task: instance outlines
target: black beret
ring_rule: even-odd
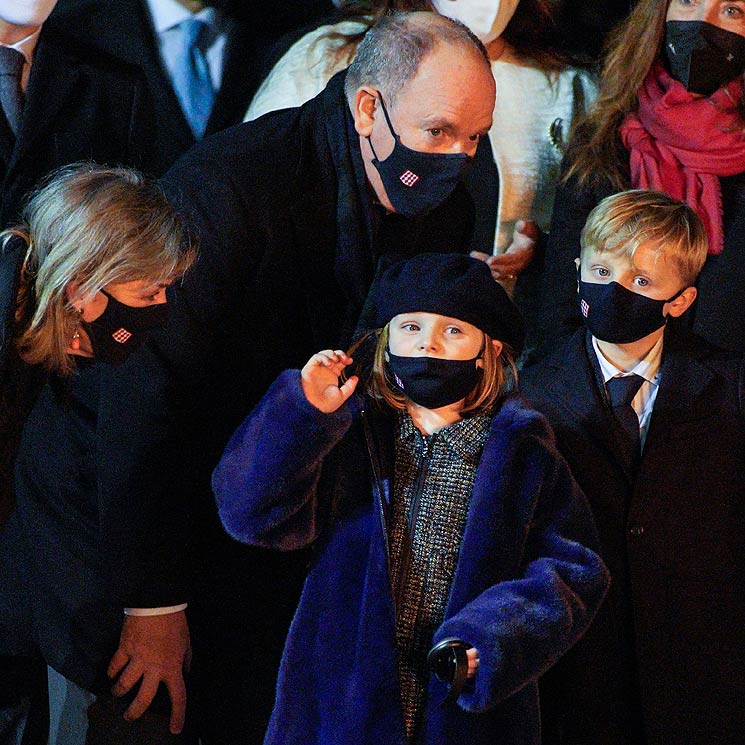
[[[460,254],[423,253],[392,265],[385,269],[373,285],[367,307],[372,316],[368,321],[373,328],[383,327],[396,315],[412,312],[427,312],[455,318],[472,324],[494,339],[507,343],[517,357],[522,350],[525,335],[524,322],[518,310],[505,291],[494,279],[485,262]]]

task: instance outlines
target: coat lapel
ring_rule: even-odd
[[[614,416],[601,389],[602,384],[595,360],[590,356],[595,354],[590,345],[589,338],[584,330],[579,330],[567,346],[561,348],[561,357],[553,357],[546,363],[552,374],[544,376],[547,381],[546,398],[550,398],[556,407],[564,410],[566,420],[575,422],[578,428],[608,459],[619,467],[630,486],[635,480],[634,465],[622,455],[627,451],[622,428]]]
[[[674,332],[666,336],[661,373],[660,386],[651,417],[640,469],[640,482],[645,481],[645,473],[654,466],[658,470],[661,463],[670,463],[674,445],[671,441],[673,433],[690,431],[690,424],[716,415],[707,404],[706,389],[715,383],[715,374],[702,361],[702,352],[690,342],[691,336],[670,330]],[[645,504],[645,514],[648,520],[649,510],[654,508],[654,504]]]
[[[15,138],[4,116],[0,116],[0,183],[4,178],[13,156],[13,152],[15,145]]]
[[[34,145],[40,137],[55,137],[54,125],[61,108],[71,99],[80,78],[80,61],[65,50],[61,44],[52,43],[50,36],[54,33],[45,27],[42,31],[35,53],[26,95],[26,101],[16,143],[9,165],[9,170],[18,166],[26,155],[32,153]]]
[[[228,26],[221,85],[217,93],[213,108],[207,125],[206,136],[242,121],[249,103],[250,97],[258,83],[254,70],[256,63],[252,58],[254,41],[244,26],[228,18],[226,22]]]

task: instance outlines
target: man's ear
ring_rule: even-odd
[[[375,120],[375,113],[377,109],[378,96],[377,91],[369,87],[360,87],[355,94],[353,110],[352,112],[354,119],[355,128],[358,134],[363,137],[370,137]]]
[[[697,296],[697,289],[694,287],[688,287],[674,300],[666,305],[666,308],[662,311],[666,310],[668,315],[674,318],[681,316],[693,303]]]

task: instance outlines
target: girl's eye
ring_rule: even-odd
[[[419,328],[417,324],[412,323],[408,323],[403,325],[402,328],[404,331],[413,332],[419,331]]]
[[[432,128],[428,130],[428,131],[431,136],[436,138],[441,136],[442,132],[442,129],[438,128]]]
[[[649,286],[649,280],[643,277],[637,277],[634,281],[637,286],[641,287],[645,287]]]
[[[610,276],[610,271],[606,268],[601,266],[593,267],[593,270],[597,276],[605,278]]]
[[[724,13],[728,16],[732,18],[739,18],[743,16],[743,11],[740,7],[734,6],[729,6],[724,9]]]
[[[455,327],[448,327],[447,332],[450,335],[454,335],[461,334],[461,330],[459,328]]]
[[[470,141],[478,141],[481,139],[482,135],[480,134],[474,134],[476,135],[471,135],[469,138]]]

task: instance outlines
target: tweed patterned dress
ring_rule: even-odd
[[[393,514],[390,526],[391,568],[397,619],[396,639],[399,658],[399,670],[405,726],[409,741],[414,743],[420,730],[429,677],[426,659],[434,633],[443,621],[467,517],[476,469],[489,432],[491,417],[483,416],[463,419],[431,435],[425,436],[414,425],[408,413],[401,412],[396,428]]]

